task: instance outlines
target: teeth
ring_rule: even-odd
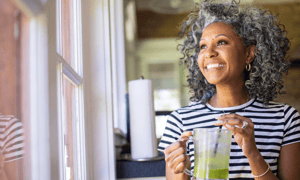
[[[209,69],[219,67],[224,67],[224,64],[209,64],[208,66],[207,64],[207,69]]]

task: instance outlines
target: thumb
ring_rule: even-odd
[[[186,138],[187,137],[192,136],[192,132],[190,131],[184,131],[181,135],[182,138]]]
[[[190,131],[185,131],[181,134],[181,138],[179,139],[186,140],[184,141],[188,140],[188,137],[191,136],[192,136],[192,132]]]
[[[182,142],[180,143],[183,143],[183,146],[186,147],[186,143],[188,139],[189,141],[189,137],[192,136],[192,132],[190,131],[184,131],[181,135],[180,139],[178,140]]]

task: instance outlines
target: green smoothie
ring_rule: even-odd
[[[201,178],[206,179],[204,178],[215,179],[228,179],[228,169],[210,169],[207,171],[208,170],[195,169],[194,172],[194,177]],[[208,174],[208,178],[207,176]]]
[[[194,170],[189,175],[194,177],[194,179],[214,179],[229,180],[229,170],[230,148],[232,136],[232,131],[226,130],[222,130],[218,129],[216,130],[208,129],[204,129],[198,128],[200,129],[194,129],[193,139],[194,143]]]
[[[196,158],[195,162],[194,171],[194,177],[200,178],[219,179],[228,179],[229,170],[228,172],[229,157],[227,156],[225,156],[219,153],[216,153],[218,154],[214,157],[205,158],[201,157]]]

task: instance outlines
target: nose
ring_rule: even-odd
[[[216,50],[215,52],[215,47],[209,46],[206,51],[205,56],[205,58],[210,59],[208,58],[217,57],[218,56],[218,52]]]

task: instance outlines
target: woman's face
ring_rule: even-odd
[[[239,81],[244,81],[243,76],[243,72],[245,68],[247,58],[245,49],[243,43],[241,39],[233,30],[230,26],[226,24],[221,22],[216,22],[218,23],[213,23],[206,27],[201,38],[200,43],[200,52],[198,56],[198,63],[201,71],[209,83],[217,85],[226,85],[235,84]]]

